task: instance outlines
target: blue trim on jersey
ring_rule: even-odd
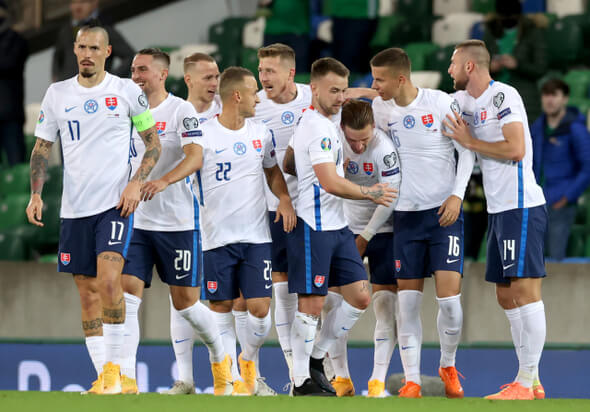
[[[310,233],[310,227],[304,222],[304,236],[305,258],[305,263],[306,273],[305,271],[306,279],[306,292],[311,295],[312,290],[311,283],[312,279],[311,268],[311,256]]]
[[[200,170],[196,172],[197,181],[199,189],[200,203],[201,206],[204,206],[203,192],[202,185]]]
[[[524,206],[524,194],[523,173],[523,164],[522,160],[518,162],[518,208],[523,208]]]
[[[320,186],[315,184],[313,184],[314,190],[314,197],[315,215],[315,219],[316,231],[320,231],[322,230],[321,225],[321,218],[320,197]]]
[[[461,227],[461,241],[460,266],[460,273],[464,273],[464,223]]]
[[[519,258],[517,272],[516,277],[523,277],[523,272],[525,260],[526,247],[527,239],[527,235],[528,219],[529,209],[527,208],[522,209],[523,215],[522,213],[521,234],[520,245]]]
[[[198,245],[198,230],[193,230],[193,235],[192,268],[192,277],[191,286],[194,287],[199,286],[197,285],[198,261],[198,254],[199,250]]]
[[[132,213],[129,217],[127,233],[126,239],[123,251],[123,257],[126,258],[131,239],[132,235],[134,218],[134,213]]]
[[[489,84],[490,86],[494,84],[492,83],[496,82],[492,79],[493,80],[490,80]]]
[[[199,207],[199,203],[197,197],[194,193],[192,189],[192,184],[191,186],[191,193],[193,197],[194,217],[194,229],[196,230],[200,230],[199,221],[199,214],[200,212]],[[190,179],[187,177],[189,185],[190,185]]]

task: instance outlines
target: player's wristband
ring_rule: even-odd
[[[374,233],[372,233],[365,229],[359,235],[363,237],[367,242],[370,242],[374,235]]]
[[[149,109],[140,114],[131,118],[133,123],[136,128],[138,132],[142,132],[154,126],[155,122],[151,113]]]

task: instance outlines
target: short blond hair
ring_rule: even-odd
[[[189,55],[184,58],[183,65],[183,69],[185,73],[186,73],[188,69],[197,63],[201,61],[211,62],[212,63],[216,63],[215,59],[212,57],[204,53],[197,52]]]
[[[259,59],[270,57],[279,57],[281,61],[287,63],[290,67],[295,68],[295,52],[290,46],[280,43],[274,43],[260,48],[259,47],[257,55]]]
[[[219,84],[219,94],[222,100],[224,100],[228,97],[243,84],[245,77],[254,77],[253,73],[249,70],[243,67],[232,66],[225,69],[222,73],[220,77]]]
[[[491,59],[490,54],[485,44],[482,40],[474,39],[470,39],[460,43],[455,46],[455,50],[465,50],[469,55],[472,59],[476,65],[486,68],[489,68]]]

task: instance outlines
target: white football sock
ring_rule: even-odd
[[[342,300],[341,304],[330,311],[326,317],[322,326],[317,340],[312,353],[312,357],[318,359],[322,359],[331,348],[335,341],[341,336],[348,333],[348,332],[365,311],[354,307],[344,300]]]
[[[522,330],[522,324],[519,307],[513,309],[505,310],[505,313],[509,321],[510,326],[510,330],[517,357],[520,363],[520,358]]]
[[[85,338],[85,343],[90,357],[98,376],[102,372],[105,361],[105,351],[104,336],[92,336]]]
[[[129,293],[124,293],[125,305],[126,305],[125,314],[125,327],[124,342],[122,351],[121,370],[121,374],[133,379],[136,379],[136,358],[140,337],[140,332],[138,314],[142,299]]]
[[[258,351],[263,344],[270,330],[272,323],[270,312],[263,318],[258,318],[247,311],[247,333],[243,348],[242,355],[244,360],[252,360],[257,361],[257,357]]]
[[[198,300],[195,304],[185,309],[178,311],[192,326],[196,335],[207,347],[209,351],[209,356],[210,362],[219,362],[223,361],[225,354],[224,346],[220,334],[219,329],[215,321],[211,310],[199,301]]]
[[[273,283],[275,306],[275,325],[279,342],[283,352],[291,350],[291,342],[290,338],[291,328],[298,301],[296,293],[288,293],[288,281]]]
[[[437,327],[439,336],[441,352],[440,367],[444,368],[448,367],[455,366],[455,362],[456,352],[460,341],[463,321],[463,313],[460,298],[461,294],[443,298],[436,298],[439,307],[437,319]]]
[[[170,296],[170,330],[172,343],[177,363],[178,375],[179,380],[190,384],[194,382],[193,371],[193,349],[195,332],[192,326],[174,307]]]
[[[396,343],[397,337],[395,331],[395,315],[397,295],[389,290],[379,290],[373,294],[373,307],[376,319],[374,338],[374,362],[372,375],[369,380],[378,380],[385,383],[386,376],[390,362]]]
[[[103,323],[103,332],[105,348],[105,363],[110,362],[116,365],[120,365],[123,346],[124,342],[125,324],[111,324]]]
[[[212,311],[213,316],[216,322],[223,344],[225,353],[230,355],[232,362],[231,370],[232,374],[232,379],[236,380],[240,379],[237,363],[236,348],[236,337],[234,325],[234,315],[230,312],[224,313],[220,313]]]
[[[295,386],[301,386],[306,379],[310,377],[309,369],[310,357],[313,348],[318,320],[318,317],[296,311],[291,332],[291,341],[293,357],[293,377]]]
[[[411,382],[421,385],[420,370],[420,361],[422,337],[422,326],[421,322],[420,311],[423,293],[415,290],[403,290],[398,292],[399,316],[398,320],[400,323],[398,341],[399,339],[400,355],[405,375],[406,382]]]
[[[232,310],[232,313],[235,320],[235,327],[237,340],[240,346],[241,352],[244,352],[245,347],[248,334],[248,311],[240,311]]]
[[[350,378],[350,374],[348,365],[347,346],[348,337],[348,333],[346,333],[336,339],[331,348],[329,352],[329,357],[331,361],[332,367],[336,376],[344,378]]]
[[[538,367],[544,346],[546,335],[546,321],[543,301],[538,301],[520,307],[520,315],[522,323],[522,342],[520,354],[519,370],[516,381],[520,383],[525,387],[532,387],[533,382],[538,372]]]

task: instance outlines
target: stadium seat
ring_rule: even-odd
[[[395,13],[394,15],[381,17],[378,19],[377,28],[374,36],[370,43],[371,48],[375,53],[391,46],[391,38],[396,26],[400,25],[404,21],[404,17]]]
[[[586,241],[588,237],[587,228],[585,225],[574,224],[571,229],[570,236],[568,240],[567,251],[566,255],[569,257],[580,257],[585,256]]]
[[[173,77],[168,77],[166,80],[166,89],[176,96],[186,99],[188,95],[188,89],[184,80],[184,77],[177,78]]]
[[[57,264],[58,262],[58,255],[56,254],[44,254],[46,255],[42,255],[38,260],[39,263],[48,263]]]
[[[577,61],[583,46],[583,42],[582,31],[579,25],[571,21],[565,22],[561,18],[550,24],[545,33],[546,37],[547,55],[549,58],[549,64],[550,68],[563,70],[568,68]]]
[[[441,72],[441,82],[439,86],[440,89],[446,92],[453,92],[453,82],[447,71],[450,63],[450,59],[454,50],[454,45],[440,48],[429,55],[426,60],[426,69]]]
[[[575,15],[584,14],[585,10],[584,0],[547,0],[546,8],[548,13],[554,13],[561,17],[568,15]]]
[[[476,13],[455,13],[444,16],[443,19],[435,21],[432,28],[432,42],[440,46],[456,45],[456,44],[468,39],[474,24],[483,20],[483,15]]]
[[[478,13],[485,14],[490,13],[495,11],[495,8],[496,0],[472,0],[471,3],[471,11]]]
[[[326,43],[332,43],[333,39],[332,30],[332,25],[333,23],[331,19],[324,19],[318,26],[317,32],[316,34],[318,39]]]
[[[398,0],[396,4],[396,12],[411,19],[419,20],[433,16],[432,9],[432,0]]]
[[[25,108],[25,116],[24,133],[33,135],[39,118],[40,113],[41,105],[40,103],[28,103]]]
[[[454,13],[463,12],[469,12],[469,0],[433,0],[433,15],[446,15]]]
[[[247,23],[244,26],[242,35],[243,39],[242,46],[249,48],[257,49],[263,46],[264,42],[264,33],[266,20],[264,17],[260,17],[255,20]]]
[[[296,83],[309,84],[310,80],[310,73],[308,73],[302,72],[304,73],[296,73],[294,77],[294,80]]]
[[[36,245],[49,245],[53,244],[57,245],[59,241],[60,219],[60,213],[61,197],[53,195],[44,197],[44,203],[42,219],[44,226],[39,228],[35,228],[35,237],[33,243]]]
[[[524,14],[531,13],[537,13],[541,12],[541,13],[546,11],[546,6],[545,1],[547,0],[524,0],[522,3],[522,11]],[[499,1],[503,1],[501,0],[496,0]]]
[[[26,249],[23,239],[19,235],[7,230],[2,230],[0,233],[0,260],[18,261],[27,260],[27,247]]]
[[[429,42],[421,42],[419,43],[410,43],[406,45],[405,50],[409,57],[411,61],[412,71],[420,71],[425,70],[426,64],[426,57],[439,48],[436,44]]]
[[[25,149],[26,161],[28,162],[30,159],[31,153],[33,149],[36,142],[36,137],[32,134],[27,134],[23,137],[25,137]]]
[[[406,19],[397,26],[396,26],[391,34],[389,47],[405,47],[405,44],[417,42],[431,42],[433,23],[442,19],[438,16],[425,17],[421,20],[415,19]]]
[[[63,170],[62,166],[52,166],[48,168],[48,177],[44,185],[43,190],[43,196],[50,196],[54,195],[61,196],[62,192],[63,184]]]
[[[5,197],[0,203],[0,230],[6,229],[28,223],[25,210],[28,204],[30,198],[30,194],[12,194]]]
[[[412,83],[413,85],[418,87],[425,88],[437,89],[441,83],[442,77],[441,73],[437,71],[412,71],[411,75]]]
[[[248,69],[253,73],[256,78],[258,78],[257,71],[258,73],[258,66],[257,49],[251,48],[245,48],[245,47],[241,49],[241,61],[240,65]]]
[[[0,173],[0,194],[3,196],[7,196],[11,194],[30,194],[30,165],[26,163],[22,163],[5,170]]]
[[[209,43],[215,44],[218,48],[217,52],[211,54],[216,60],[221,70],[239,63],[240,55],[240,46],[243,42],[242,35],[245,24],[252,20],[251,18],[237,17],[232,17],[226,19],[219,23],[214,24],[209,27]]]
[[[582,35],[582,39],[590,39],[590,16],[586,14],[581,15],[569,15],[562,18],[562,21],[567,25],[577,25],[581,29]],[[577,62],[587,67],[590,60],[590,48],[582,46],[578,54],[577,58]]]
[[[485,24],[482,20],[482,22],[476,22],[472,27],[469,36],[470,39],[476,39],[483,40],[485,29]]]
[[[590,86],[590,70],[569,70],[564,77],[563,75],[563,80],[569,85],[570,89],[570,97],[577,98],[588,98],[589,94],[588,93]]]
[[[590,109],[590,99],[586,98],[582,98],[570,97],[569,102],[569,106],[573,106],[578,108],[578,110],[582,113],[588,113]]]

